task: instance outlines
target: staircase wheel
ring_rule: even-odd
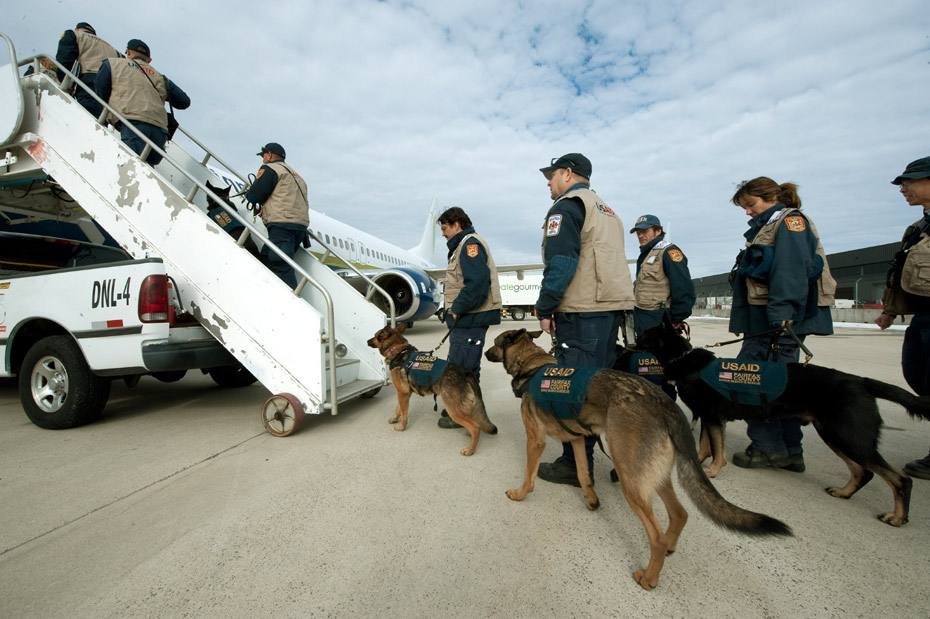
[[[288,436],[297,431],[304,416],[304,408],[296,397],[287,393],[280,393],[272,396],[266,400],[261,409],[262,421],[266,431],[274,436],[281,437]]]

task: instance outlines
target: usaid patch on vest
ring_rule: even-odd
[[[478,256],[478,244],[473,244],[466,247],[466,253],[468,257],[473,258]]]
[[[557,214],[549,217],[547,221],[546,228],[546,237],[553,237],[559,234],[562,218],[562,214]]]
[[[448,363],[446,360],[438,358],[427,353],[416,351],[412,351],[408,356],[404,366],[407,372],[411,383],[418,386],[430,387],[437,382],[444,372]]]
[[[803,232],[806,228],[806,223],[804,217],[800,216],[792,216],[785,219],[785,224],[790,231],[795,232]]]
[[[627,372],[644,378],[655,384],[660,385],[664,382],[664,368],[652,353],[646,352],[632,354]]]
[[[591,378],[602,368],[590,367],[569,367],[552,365],[542,367],[530,380],[529,391],[535,402],[545,411],[561,419],[572,419],[576,417],[583,405]]]
[[[596,203],[596,207],[600,212],[611,215],[615,215],[615,212],[608,206],[604,204],[598,203]]]
[[[787,364],[733,359],[717,359],[702,369],[700,376],[702,380],[734,403],[759,406],[771,403],[783,393],[787,383]]]

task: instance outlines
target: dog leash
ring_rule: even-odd
[[[784,325],[752,335],[748,335],[737,339],[706,345],[703,348],[712,348],[741,342],[747,339],[768,335],[775,337],[786,334],[790,336],[805,354],[805,358],[804,365],[807,365],[813,357],[813,354],[800,339],[793,330],[789,324]]]
[[[438,349],[442,347],[442,346],[451,334],[452,330],[454,329],[457,322],[459,318],[455,318],[452,324],[449,328],[447,332],[437,345],[430,351],[430,355],[431,354],[435,353]]]

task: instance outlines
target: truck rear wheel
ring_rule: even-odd
[[[21,402],[28,417],[37,426],[48,429],[65,429],[89,423],[99,418],[106,404],[110,390],[110,380],[96,375],[91,371],[78,346],[70,336],[58,335],[43,338],[33,345],[26,354],[19,374],[19,390]]]
[[[524,320],[525,316],[525,310],[521,308],[515,308],[511,310],[511,316],[514,321],[520,321]]]
[[[226,366],[211,368],[208,372],[213,381],[219,386],[227,388],[234,388],[247,386],[256,382],[256,377],[244,367],[240,363],[233,366]]]

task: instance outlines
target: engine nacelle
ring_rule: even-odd
[[[409,267],[400,267],[381,271],[372,278],[376,284],[386,291],[394,301],[397,322],[406,322],[426,319],[435,314],[440,305],[441,295],[437,287],[425,272]],[[377,292],[366,293],[366,297],[377,307],[389,315],[390,308],[386,299]]]

